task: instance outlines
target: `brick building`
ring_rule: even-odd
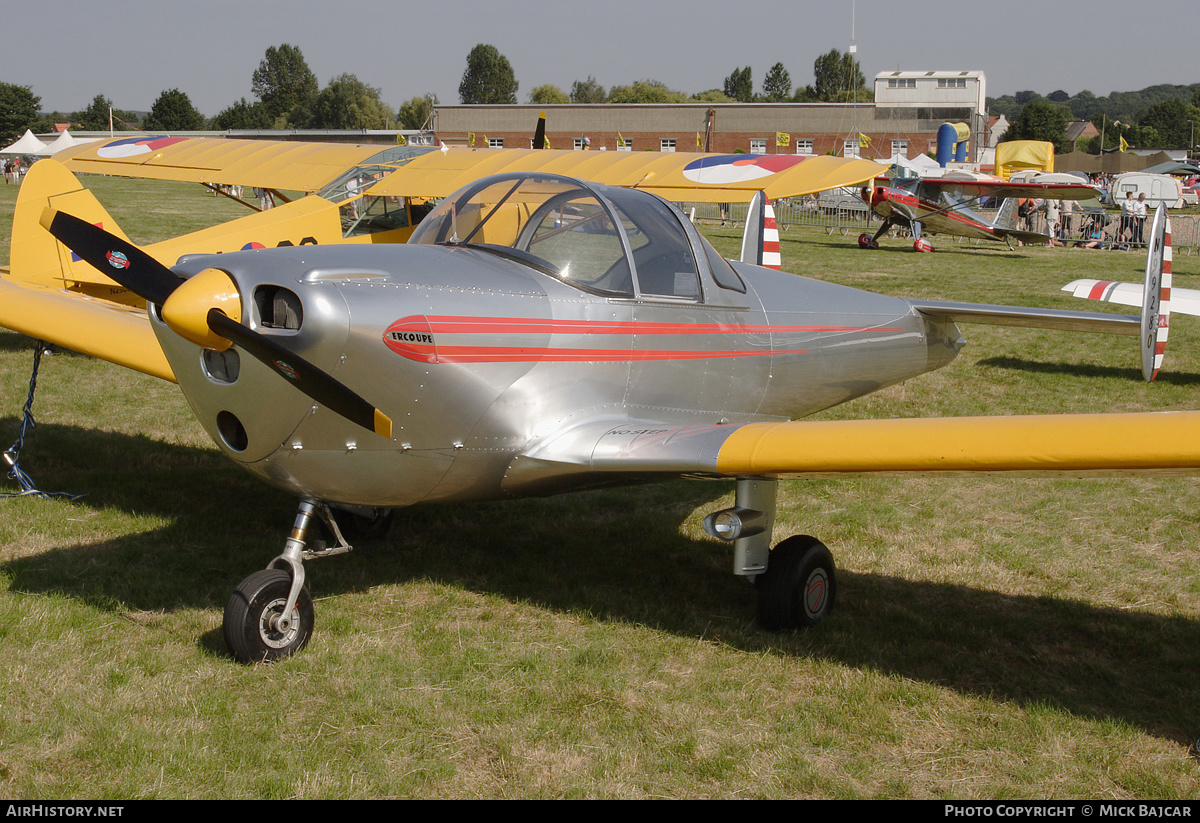
[[[439,140],[449,145],[473,145],[477,147],[530,148],[539,113],[545,111],[550,148],[619,151],[689,151],[857,155],[873,159],[890,157],[898,153],[909,159],[935,148],[937,127],[946,122],[967,122],[979,145],[986,145],[985,84],[983,72],[883,72],[875,78],[875,103],[766,103],[437,105],[432,126]]]

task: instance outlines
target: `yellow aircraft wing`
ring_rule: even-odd
[[[58,153],[55,158],[73,172],[129,177],[227,185],[232,184],[281,190],[314,192],[346,170],[379,153],[382,147],[344,144],[246,140],[214,138],[178,138],[143,135],[87,144]]]
[[[481,177],[496,173],[537,171],[567,175],[607,185],[644,188],[675,202],[744,202],[760,189],[771,199],[799,196],[838,187],[857,185],[886,171],[885,167],[868,160],[822,156],[587,151],[395,147],[212,138],[181,138],[142,136],[88,144],[54,156],[73,172],[314,192],[355,167],[367,166],[383,175],[366,193],[377,196],[440,198]]]
[[[885,167],[868,160],[822,156],[784,155],[716,155],[695,153],[613,152],[497,149],[488,150],[453,149],[422,154],[375,184],[367,193],[388,196],[443,197],[472,181],[491,174],[531,171],[560,174],[611,186],[634,187],[652,192],[674,202],[744,202],[762,189],[770,199],[800,196],[837,187],[858,185],[886,171]]]
[[[960,475],[986,472],[1078,476],[1142,474],[1200,475],[1200,411],[812,421],[806,420],[736,425],[678,425],[643,419],[618,421],[611,418],[569,426],[559,433],[535,444],[509,467],[505,488],[515,493],[560,488],[568,477],[583,485],[596,485],[599,476],[828,477],[850,474],[885,474]]]
[[[720,474],[806,475],[850,473],[948,473],[995,472],[1084,474],[1161,472],[1200,474],[1200,412],[1165,412],[829,421],[797,421],[746,425],[733,432],[720,448],[717,464]]]

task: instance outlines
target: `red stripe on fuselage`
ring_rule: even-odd
[[[716,349],[600,348],[527,345],[496,345],[499,341],[519,335],[614,335],[632,337],[707,335],[719,338],[739,334],[801,334],[853,332],[866,330],[901,331],[900,327],[707,324],[624,321],[601,321],[465,316],[411,316],[394,321],[384,333],[384,345],[399,355],[419,362],[438,363],[533,362],[622,362],[741,358],[807,354],[809,350],[775,349],[768,345],[745,349]],[[467,335],[484,335],[492,345],[463,345],[446,341]]]
[[[637,321],[573,321],[533,318],[497,318],[458,316],[428,316],[423,319],[428,322],[430,330],[435,333],[508,333],[589,334],[622,335],[674,335],[764,333],[795,333],[858,331],[876,327],[858,326],[816,326],[755,325],[641,322]],[[895,331],[899,328],[884,328],[885,331]]]

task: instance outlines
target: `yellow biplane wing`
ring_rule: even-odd
[[[587,151],[397,147],[214,138],[182,138],[143,136],[89,144],[59,153],[54,157],[74,172],[226,185],[230,184],[315,193],[357,167],[371,168],[373,185],[364,192],[374,196],[440,198],[481,177],[497,173],[538,171],[566,175],[607,185],[642,188],[676,202],[744,202],[761,189],[771,199],[800,196],[837,187],[858,185],[886,171],[885,167],[867,160],[826,156]]]

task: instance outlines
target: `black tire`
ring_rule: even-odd
[[[304,648],[311,636],[314,622],[314,611],[311,598],[306,588],[302,589],[293,612],[294,622],[285,634],[271,629],[270,616],[281,614],[291,589],[291,574],[277,569],[267,569],[251,575],[241,582],[231,596],[224,610],[223,627],[227,646],[237,660],[244,663],[268,662],[292,655]]]
[[[807,534],[789,538],[776,545],[770,553],[766,572],[757,577],[759,623],[768,631],[785,631],[816,626],[832,611],[836,598],[836,572],[832,555],[826,546]]]

